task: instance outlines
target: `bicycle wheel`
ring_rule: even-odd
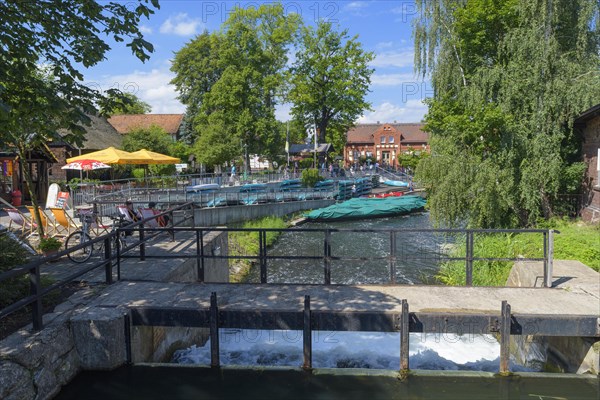
[[[88,260],[91,256],[93,252],[93,244],[90,243],[85,246],[81,248],[74,251],[68,253],[68,258],[72,261],[78,263],[82,263]],[[77,231],[69,235],[65,243],[65,248],[70,249],[81,244],[91,241],[91,239],[89,235],[81,231]]]
[[[117,245],[118,243],[121,252],[127,245],[125,239],[122,234],[120,235],[115,236],[112,242],[112,254],[115,255],[117,254]]]

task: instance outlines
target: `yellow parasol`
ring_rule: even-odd
[[[96,160],[106,164],[148,164],[148,158],[137,155],[111,147],[108,148],[91,153],[84,154],[76,157],[69,158],[65,161],[68,163],[88,159]]]
[[[159,153],[146,150],[147,149],[143,149],[138,151],[130,153],[133,157],[146,160],[141,164],[177,164],[181,162],[180,159]]]

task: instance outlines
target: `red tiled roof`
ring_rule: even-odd
[[[173,135],[177,133],[182,122],[184,114],[135,114],[131,115],[116,115],[109,118],[108,121],[120,134],[125,134],[136,128],[147,128],[153,125],[157,125],[161,127],[169,134]]]
[[[402,134],[402,142],[411,143],[428,143],[428,134],[421,129],[424,124],[418,123],[399,123],[391,124],[381,123],[379,124],[358,124],[347,132],[347,143],[367,143],[372,144],[374,140],[373,137],[375,132],[384,125],[390,125]]]

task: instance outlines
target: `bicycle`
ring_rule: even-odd
[[[81,230],[76,231],[69,235],[65,242],[65,249],[69,249],[87,242],[91,242],[92,239],[89,233],[91,225],[96,219],[97,215],[94,213],[89,213],[81,212],[78,216],[82,223]],[[67,255],[70,260],[77,263],[83,263],[90,259],[94,251],[94,243],[90,243],[78,249],[70,252]],[[111,239],[111,247],[114,255],[118,246],[122,248],[126,247],[125,232],[123,231],[118,234],[113,235]],[[115,233],[119,227],[124,225],[123,215],[117,216],[109,216],[113,221],[110,233]],[[101,255],[104,248],[104,241],[100,242],[99,252]]]

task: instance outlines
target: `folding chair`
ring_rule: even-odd
[[[127,206],[125,205],[117,205],[116,207],[118,212],[124,217],[123,219],[128,222],[131,223],[135,222],[132,218],[127,209]]]
[[[70,231],[75,231],[81,228],[81,224],[79,224],[67,213],[65,209],[61,208],[50,208],[56,222],[61,226],[67,230],[68,235],[72,232]]]
[[[51,221],[48,217],[44,212],[41,207],[38,207],[39,212],[42,225],[46,234],[50,236],[56,236],[58,232],[55,224],[53,220]],[[26,206],[31,216],[31,221],[35,221],[34,209],[33,206]]]
[[[145,225],[149,228],[157,228],[161,227],[157,218],[149,219],[147,218],[152,218],[155,214],[154,210],[150,208],[139,208],[139,211],[141,216],[144,220],[148,219],[145,223]]]
[[[21,235],[24,235],[26,230],[30,231],[28,236],[33,234],[37,226],[34,222],[22,213],[16,208],[5,208],[4,210],[8,215],[10,219],[9,226],[9,230],[13,223],[21,227]]]

